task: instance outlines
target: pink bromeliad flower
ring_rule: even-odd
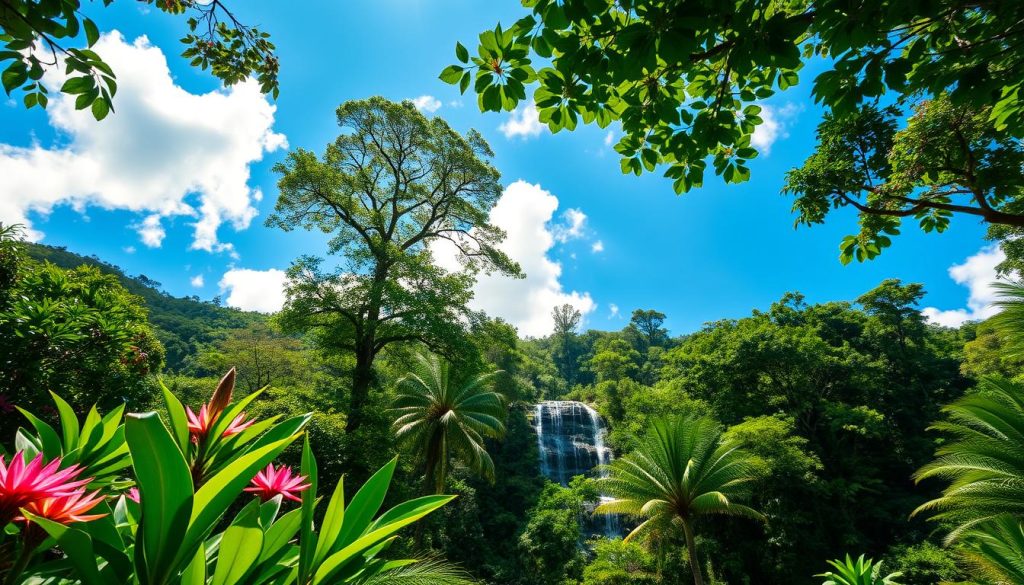
[[[137,487],[131,487],[125,494],[128,499],[138,504],[141,504],[140,493]]]
[[[247,488],[243,491],[254,493],[263,501],[267,501],[278,495],[297,502],[301,502],[300,498],[294,494],[301,492],[310,487],[310,483],[304,483],[307,477],[293,474],[292,469],[284,465],[277,469],[271,463],[266,468],[255,476],[251,482],[252,486]]]
[[[198,415],[190,407],[186,407],[186,411],[188,422],[188,429],[193,440],[197,441],[206,437],[212,428],[221,412],[214,412],[206,403],[200,408]],[[222,433],[222,436],[227,437],[241,432],[253,424],[254,420],[245,421],[245,413],[243,412],[236,416]]]
[[[25,505],[23,509],[32,514],[62,524],[69,524],[75,522],[86,522],[104,517],[106,514],[85,514],[104,500],[98,490],[88,493],[83,488],[71,494],[35,500]],[[29,521],[23,516],[19,516],[14,520]]]
[[[9,465],[5,464],[4,458],[0,455],[0,523],[6,524],[18,511],[18,509],[36,501],[51,498],[69,496],[79,491],[82,487],[90,482],[92,478],[78,479],[81,469],[77,464],[60,470],[61,460],[57,458],[44,465],[41,453],[26,464],[23,452],[16,452]]]

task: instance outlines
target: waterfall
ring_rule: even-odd
[[[605,472],[597,467],[609,463],[613,457],[611,449],[605,445],[607,429],[599,414],[592,408],[583,403],[575,401],[545,401],[537,404],[534,409],[533,424],[537,437],[541,474],[565,487],[573,477],[579,475],[592,477]],[[611,537],[622,536],[618,518],[612,515],[595,515],[582,526],[593,535]]]

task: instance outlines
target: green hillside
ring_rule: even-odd
[[[115,275],[130,292],[143,298],[149,311],[149,318],[166,350],[166,368],[172,371],[180,370],[189,356],[195,354],[197,345],[212,341],[212,332],[219,330],[240,328],[268,319],[265,315],[221,306],[218,302],[204,301],[195,296],[189,297],[175,297],[160,290],[161,284],[141,274],[134,276],[128,275],[120,268],[93,256],[83,256],[70,251],[63,247],[38,244],[26,244],[26,252],[32,259],[46,261],[63,268],[72,268],[83,265],[93,266],[106,273]]]

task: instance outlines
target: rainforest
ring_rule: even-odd
[[[1024,6],[1014,2],[785,0],[563,0],[321,3],[0,1],[0,68],[7,101],[0,117],[0,585],[320,585],[1024,585]]]

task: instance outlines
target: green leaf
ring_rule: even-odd
[[[97,121],[103,120],[110,112],[110,103],[103,97],[92,102],[91,110],[94,117]]]
[[[81,530],[51,521],[26,512],[26,517],[39,526],[50,536],[55,540],[67,557],[75,572],[75,577],[85,585],[109,585],[101,577],[96,562],[96,558],[91,537]]]
[[[199,545],[192,560],[183,571],[181,577],[181,585],[204,585],[206,581],[206,573],[207,563],[205,545]]]
[[[312,569],[312,562],[316,544],[313,522],[317,499],[318,474],[317,463],[310,447],[308,435],[304,439],[300,468],[300,473],[307,478],[310,487],[302,493],[299,571],[300,582],[307,583]]]
[[[160,385],[166,407],[169,415],[171,430],[181,453],[187,453],[190,445],[189,434],[185,409],[181,403],[161,381]]]
[[[349,544],[366,531],[371,521],[379,510],[384,500],[397,465],[397,457],[395,457],[374,474],[358,491],[349,505],[349,513],[339,538],[336,550]]]
[[[126,417],[125,428],[126,439],[131,453],[140,495],[143,521],[140,526],[142,550],[147,575],[154,582],[160,583],[170,572],[175,555],[181,547],[193,508],[193,487],[190,471],[181,453],[155,411],[144,414],[131,414]]]
[[[400,504],[384,515],[374,525],[374,529],[326,559],[317,570],[314,576],[313,584],[317,585],[326,581],[336,572],[358,555],[403,528],[450,502],[455,496],[426,496]]]
[[[9,95],[15,89],[23,85],[28,80],[28,69],[24,62],[19,60],[12,63],[4,71],[0,76],[5,92]]]
[[[263,547],[258,562],[262,563],[268,559],[289,544],[291,540],[299,530],[302,519],[302,509],[298,508],[282,516],[277,522],[273,523],[266,532]]]
[[[317,566],[331,553],[340,548],[338,538],[341,533],[345,516],[344,485],[344,476],[342,476],[337,483],[319,531],[319,535],[313,561],[313,566]]]
[[[456,65],[450,65],[443,70],[440,75],[439,78],[446,83],[453,84],[459,83],[464,71],[463,67]]]
[[[21,407],[17,407],[20,412],[28,419],[38,434],[44,456],[49,460],[59,457],[62,453],[61,440],[54,429],[48,424]]]
[[[56,394],[52,392],[50,392],[58,411],[62,432],[64,453],[68,453],[74,450],[78,446],[79,432],[79,425],[77,417],[70,405]]]
[[[260,507],[258,500],[254,499],[240,511],[234,521],[225,531],[221,539],[216,567],[211,585],[234,585],[242,580],[250,570],[254,568],[263,546],[264,534],[259,524]]]
[[[459,42],[457,42],[456,47],[456,55],[458,60],[463,63],[468,63],[469,59],[469,53],[466,47]]]
[[[91,19],[85,18],[82,23],[85,33],[88,46],[91,47],[98,41],[100,35],[97,27]]]
[[[195,494],[191,520],[183,540],[182,550],[187,554],[204,540],[231,504],[260,469],[264,467],[285,449],[297,436],[292,436],[244,454],[237,458],[208,480]],[[185,559],[178,558],[179,563]]]
[[[94,84],[92,76],[80,76],[67,79],[61,88],[61,92],[69,94],[84,94],[94,89]]]

